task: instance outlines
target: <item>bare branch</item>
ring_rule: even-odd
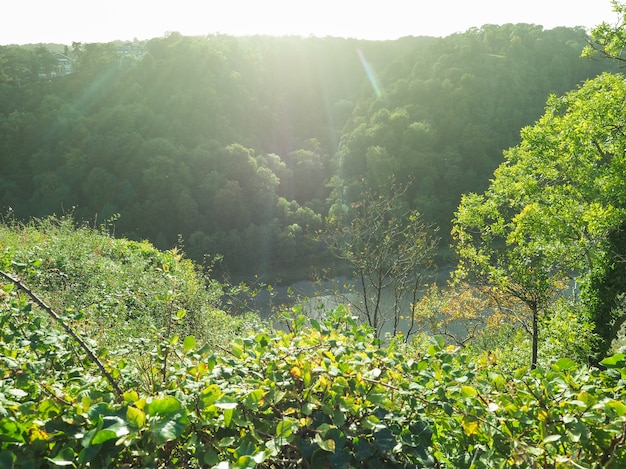
[[[32,299],[34,303],[42,309],[70,335],[80,346],[85,352],[89,358],[101,371],[104,376],[114,389],[120,398],[122,397],[123,391],[117,382],[113,377],[106,369],[103,364],[80,336],[71,329],[56,312],[20,281],[0,270],[0,276],[11,282],[20,290]]]

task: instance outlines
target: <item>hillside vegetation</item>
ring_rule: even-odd
[[[214,467],[221,468],[354,467],[622,467],[626,462],[625,354],[618,354],[603,360],[604,372],[564,358],[531,371],[525,367],[509,373],[493,353],[467,353],[456,347],[446,347],[440,336],[407,346],[403,341],[380,342],[371,328],[360,326],[342,306],[330,312],[322,321],[308,320],[295,309],[283,315],[284,333],[256,322],[228,319],[213,305],[219,295],[216,284],[205,291],[192,264],[173,252],[160,252],[147,243],[117,240],[86,228],[73,229],[68,221],[48,220],[37,225],[2,227],[2,265],[0,324],[0,460],[1,467]]]
[[[54,57],[44,48],[0,47],[0,202],[5,214],[0,227],[0,468],[78,467],[345,468],[620,468],[626,466],[626,356],[625,352],[626,218],[626,79],[605,70],[623,63],[626,5],[614,4],[620,20],[614,27],[604,23],[586,36],[583,30],[522,25],[486,26],[441,39],[411,38],[385,42],[308,38],[188,38],[177,34],[134,44],[75,44],[64,51],[76,70],[53,77]],[[334,257],[352,272],[357,288],[342,287],[350,302],[305,316],[303,304],[280,305],[262,317],[254,309],[255,288],[223,281],[229,271],[246,278],[296,276],[313,267],[333,277]],[[449,277],[435,276],[442,241],[451,245]]]
[[[444,38],[409,37],[394,41],[364,41],[335,38],[263,37],[237,38],[225,36],[186,37],[176,33],[139,43],[74,44],[65,51],[72,60],[72,74],[45,79],[55,61],[48,49],[0,46],[0,208],[11,207],[19,220],[71,212],[79,219],[100,223],[119,213],[115,233],[136,240],[147,239],[163,250],[177,246],[181,235],[188,255],[201,263],[205,256],[223,256],[222,269],[247,280],[258,274],[271,281],[285,273],[302,277],[313,267],[328,266],[331,257],[311,236],[324,227],[325,216],[350,207],[365,188],[380,188],[392,174],[403,184],[413,181],[404,198],[410,209],[419,211],[427,222],[439,225],[445,240],[462,193],[482,190],[502,158],[502,151],[519,142],[519,129],[540,117],[549,93],[561,94],[614,65],[579,58],[588,37],[583,29],[558,28],[550,31],[536,25],[510,24],[501,26],[488,25]]]

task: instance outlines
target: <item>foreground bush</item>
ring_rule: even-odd
[[[0,467],[170,467],[265,468],[434,467],[457,468],[522,467],[624,467],[626,436],[626,355],[617,355],[604,360],[607,372],[586,368],[564,358],[548,368],[506,375],[492,371],[490,362],[475,363],[454,349],[444,349],[442,340],[435,340],[417,355],[398,343],[381,346],[370,329],[357,325],[341,306],[322,321],[307,320],[296,313],[287,317],[287,332],[260,331],[244,339],[237,339],[218,353],[192,338],[166,337],[148,353],[142,367],[113,348],[97,357],[98,363],[86,356],[71,335],[54,327],[42,328],[41,314],[14,282],[3,281],[0,325]]]

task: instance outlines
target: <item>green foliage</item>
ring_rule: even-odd
[[[394,173],[399,183],[415,180],[407,196],[410,207],[419,210],[428,222],[435,222],[446,234],[462,193],[482,191],[487,186],[489,177],[502,160],[502,151],[519,143],[519,129],[531,123],[541,114],[546,98],[552,93],[566,93],[581,81],[595,76],[612,64],[580,60],[579,55],[586,42],[585,32],[580,29],[557,28],[544,31],[540,26],[524,24],[487,25],[414,47],[410,38],[402,39],[407,50],[386,68],[378,70],[384,97],[369,96],[358,103],[340,141],[338,152],[341,165],[336,186],[347,189],[335,198],[348,205],[359,197],[349,189],[364,177],[372,186]]]
[[[423,349],[411,352],[396,342],[381,348],[371,329],[357,325],[341,306],[321,321],[308,321],[296,315],[290,317],[291,332],[261,331],[233,342],[218,355],[187,337],[181,345],[165,340],[151,352],[163,364],[166,360],[165,347],[173,354],[162,379],[151,391],[135,387],[137,364],[123,360],[119,350],[112,350],[103,358],[125,391],[119,398],[90,362],[81,357],[67,336],[53,327],[43,327],[32,304],[10,284],[3,284],[0,320],[0,346],[3,365],[0,383],[0,459],[5,467],[47,467],[51,464],[75,467],[274,467],[476,467],[622,467],[626,462],[626,415],[624,382],[626,363],[622,354],[603,361],[608,371],[592,370],[562,358],[549,367],[506,374],[495,371],[489,362],[475,363],[453,349],[443,349],[443,340],[437,337]]]
[[[25,224],[11,223],[0,226],[0,252],[4,253],[4,271],[13,273],[26,283],[54,309],[72,318],[72,324],[82,334],[101,346],[126,348],[128,355],[142,357],[142,350],[161,340],[162,330],[167,330],[167,337],[193,335],[202,343],[219,344],[230,340],[255,321],[225,314],[219,307],[224,291],[222,285],[203,276],[194,264],[175,250],[165,252],[157,250],[148,242],[139,242],[113,238],[105,232],[92,229],[86,226],[76,226],[71,217],[63,218],[50,218]],[[172,321],[181,310],[186,314],[177,321]]]
[[[616,61],[621,64],[624,60],[623,55],[623,47],[626,42],[626,32],[625,28],[626,10],[626,4],[616,0],[612,0],[613,10],[617,15],[617,19],[612,25],[605,21],[596,27],[591,31],[589,44],[586,45],[582,53],[582,57],[593,57],[599,54],[601,58],[608,58]]]
[[[559,282],[575,271],[581,279],[591,321],[600,340],[596,345],[596,360],[602,359],[624,318],[617,306],[622,290],[619,280],[623,266],[623,221],[626,211],[624,177],[624,151],[626,140],[621,130],[623,105],[626,89],[622,75],[603,74],[562,97],[552,96],[548,101],[545,114],[535,125],[522,129],[522,142],[505,153],[506,161],[496,171],[489,189],[480,195],[468,194],[463,198],[455,219],[454,235],[461,260],[460,271],[469,272],[507,291],[525,302],[538,314],[548,306],[553,294],[564,287]]]
[[[593,329],[582,312],[580,303],[562,298],[553,304],[541,320],[539,326],[540,333],[538,343],[538,364],[544,367],[561,358],[566,358],[580,364],[588,364],[595,345]],[[488,317],[485,327],[475,331],[473,336],[465,342],[469,354],[477,356],[482,355],[489,356],[493,363],[494,368],[504,372],[510,372],[528,365],[532,346],[531,339],[526,324],[510,310]]]
[[[595,333],[600,337],[594,355],[595,361],[599,360],[609,352],[615,340],[619,338],[622,325],[626,322],[626,315],[623,310],[624,287],[623,286],[626,279],[626,263],[624,263],[624,253],[626,249],[626,239],[623,232],[624,226],[623,224],[608,234],[606,241],[606,246],[604,254],[588,273],[582,292],[584,304],[594,325]]]
[[[286,274],[302,278],[310,266],[325,267],[330,257],[312,240],[330,206],[349,205],[359,198],[359,183],[364,177],[370,186],[384,184],[392,173],[399,182],[416,181],[404,197],[409,209],[419,211],[427,223],[437,223],[447,237],[449,222],[463,192],[482,189],[502,157],[501,151],[517,143],[519,129],[538,117],[549,92],[561,93],[606,68],[607,63],[579,60],[579,54],[586,41],[584,30],[560,28],[548,31],[533,25],[487,26],[444,38],[413,37],[394,41],[364,41],[335,38],[283,38],[185,37],[179,34],[130,43],[86,44],[32,48],[12,46],[0,47],[0,208],[12,207],[20,220],[60,213],[73,207],[76,220],[105,220],[119,212],[115,234],[136,240],[147,239],[161,250],[177,246],[179,233],[185,241],[187,254],[197,261],[222,254],[221,269],[239,279],[257,274],[272,281]],[[49,70],[52,49],[72,58],[73,73],[53,79],[38,78],[40,69]],[[364,56],[380,79],[380,97],[373,92],[356,50]],[[285,212],[283,200],[296,207]]]

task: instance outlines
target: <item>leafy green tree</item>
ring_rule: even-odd
[[[483,195],[471,194],[464,196],[455,219],[454,234],[462,273],[471,272],[478,278],[495,285],[524,301],[533,314],[533,353],[532,364],[536,366],[537,319],[568,274],[578,273],[583,286],[583,295],[590,304],[590,319],[599,338],[595,360],[602,359],[621,324],[626,320],[626,314],[616,301],[624,288],[611,281],[610,296],[605,292],[611,277],[606,275],[617,264],[623,263],[622,228],[626,214],[626,182],[623,177],[626,170],[626,135],[623,131],[623,104],[626,100],[626,85],[621,75],[604,74],[560,98],[553,96],[549,99],[545,114],[534,126],[523,129],[521,143],[505,153],[506,162],[499,167],[488,190]],[[599,299],[600,286],[605,289],[604,300]]]
[[[558,290],[558,286],[563,276],[561,269],[549,253],[541,252],[541,248],[535,244],[516,241],[514,237],[516,228],[514,221],[506,218],[507,200],[502,204],[490,197],[500,188],[492,188],[494,192],[489,192],[484,195],[468,195],[463,198],[454,222],[453,235],[460,260],[456,274],[459,279],[465,279],[469,276],[471,281],[485,287],[496,287],[509,296],[523,302],[529,310],[531,324],[527,325],[532,337],[532,354],[530,363],[533,368],[537,366],[540,315]]]
[[[599,54],[601,58],[608,58],[616,60],[620,63],[624,63],[624,44],[626,44],[626,4],[616,0],[612,0],[613,10],[618,16],[617,20],[613,25],[607,22],[603,22],[592,30],[590,34],[589,42],[583,50],[582,57],[593,57]]]

